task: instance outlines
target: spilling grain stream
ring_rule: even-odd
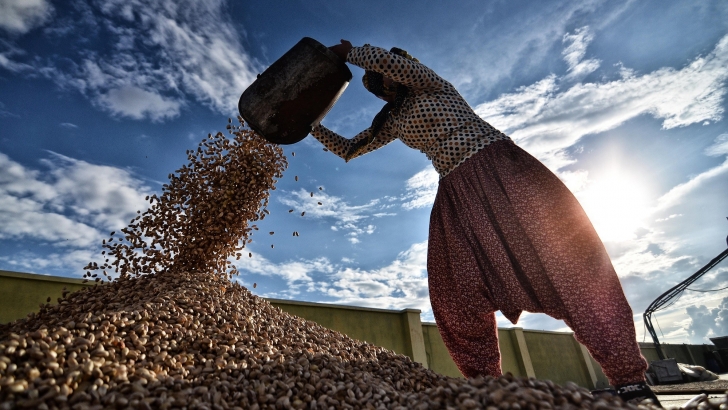
[[[513,377],[460,379],[439,375],[401,355],[348,337],[282,311],[229,279],[238,273],[230,260],[248,256],[244,249],[255,229],[254,222],[265,217],[269,195],[288,164],[282,150],[241,125],[228,125],[231,138],[220,133],[205,139],[197,150],[188,152],[189,163],[171,176],[161,195],[148,198],[151,206],[103,244],[105,264],[89,263],[87,276],[98,284],[58,299],[58,303],[42,305],[40,311],[16,322],[0,326],[0,408],[75,409],[129,408],[138,409],[221,409],[456,408],[525,409],[548,408],[611,408],[628,407],[617,398],[594,398],[588,391],[573,384],[561,386],[545,381]]]

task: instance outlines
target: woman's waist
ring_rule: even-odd
[[[510,139],[508,136],[488,125],[484,126],[466,124],[450,132],[442,133],[429,139],[424,143],[420,142],[419,146],[413,147],[420,150],[431,160],[443,156],[454,158],[466,157],[477,151],[492,142],[505,139]]]
[[[483,134],[475,136],[465,135],[455,136],[443,141],[425,153],[428,159],[432,161],[433,165],[442,178],[462,164],[468,159],[495,142],[504,140],[511,141],[508,136],[496,130],[492,130],[489,134]]]

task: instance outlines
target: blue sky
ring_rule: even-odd
[[[210,132],[223,131],[228,118],[236,115],[238,97],[254,78],[305,35],[331,45],[344,38],[355,44],[402,47],[455,85],[480,115],[550,167],[578,196],[606,245],[633,308],[639,340],[643,338],[641,313],[654,298],[704,265],[726,247],[728,205],[728,3],[721,1],[421,1],[414,5],[398,0],[364,2],[177,0],[113,0],[99,1],[1,0],[0,5],[0,269],[76,277],[90,260],[98,260],[101,240],[147,206],[143,196],[160,191],[169,174],[186,163],[185,153]],[[397,142],[348,164],[327,152],[311,137],[285,149],[291,164],[271,198],[270,213],[250,247],[255,256],[240,261],[240,281],[261,296],[397,309],[421,308],[423,320],[433,320],[428,298],[426,260],[428,218],[438,178],[425,156]],[[657,315],[663,341],[707,343],[707,337],[728,334],[728,291],[707,293],[686,292],[673,307]],[[364,90],[359,80],[363,70],[352,66],[355,79],[323,123],[346,137],[367,127],[383,104]],[[728,263],[723,263],[694,285],[695,290],[728,287]],[[564,331],[565,325],[542,315],[523,314],[519,327]],[[512,326],[500,316],[500,325]]]

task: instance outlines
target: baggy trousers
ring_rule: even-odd
[[[471,157],[441,180],[431,214],[427,265],[431,304],[440,333],[453,359],[465,377],[483,375],[500,376],[501,369],[495,312],[500,310],[512,323],[516,323],[522,311],[547,314],[566,323],[602,368],[612,385],[643,381],[647,364],[640,351],[636,338],[632,312],[606,250],[580,204],[564,184],[539,161],[510,141],[494,142]]]

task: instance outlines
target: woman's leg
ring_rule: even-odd
[[[619,281],[610,264],[609,266],[595,267],[587,274],[558,283],[560,278],[555,278],[555,285],[562,292],[563,309],[557,312],[544,312],[562,320],[574,331],[575,338],[586,347],[594,358],[600,365],[613,386],[645,380],[644,373],[647,367],[636,340],[632,311],[625,297]],[[598,271],[603,269],[612,273]]]
[[[513,168],[503,173],[502,184],[505,189],[520,232],[503,235],[513,250],[515,265],[521,265],[529,285],[534,291],[540,311],[563,320],[574,330],[576,339],[584,344],[598,362],[613,385],[644,381],[644,372],[647,366],[637,343],[632,312],[607,252],[583,209],[574,196],[562,182],[542,164],[519,148],[514,147],[512,160]],[[521,264],[536,258],[538,263]]]
[[[465,246],[457,235],[452,235],[454,222],[448,209],[443,209],[436,203],[431,214],[427,264],[430,300],[440,334],[452,358],[466,379],[481,375],[497,377],[502,374],[495,310],[485,296],[482,278],[469,248]]]

